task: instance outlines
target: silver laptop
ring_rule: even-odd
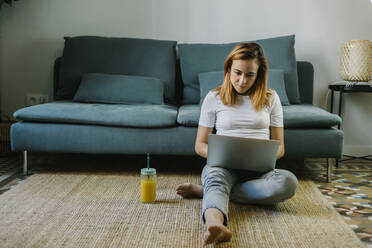
[[[276,140],[269,140],[245,138],[221,135],[209,134],[208,137],[208,152],[207,163],[209,166],[213,166],[234,169],[238,169],[261,172],[266,172],[275,168],[277,152],[280,142]]]

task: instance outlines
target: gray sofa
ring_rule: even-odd
[[[65,45],[62,57],[57,59],[54,66],[54,101],[17,110],[13,115],[19,121],[11,126],[11,146],[13,151],[24,152],[24,173],[27,173],[27,152],[56,152],[106,154],[138,154],[195,155],[194,146],[200,111],[201,86],[199,79],[200,73],[219,71],[223,69],[224,59],[236,43],[220,44],[178,44],[174,41],[126,38],[113,38],[81,36],[65,38]],[[271,68],[282,72],[285,88],[290,105],[283,106],[285,133],[285,158],[328,158],[328,180],[330,180],[332,165],[335,158],[340,158],[343,151],[343,131],[333,128],[342,121],[339,117],[312,105],[314,69],[311,63],[303,61],[296,61],[294,50],[294,35],[255,41],[262,46]]]

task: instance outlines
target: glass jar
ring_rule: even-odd
[[[140,195],[140,199],[142,203],[151,203],[155,201],[156,197],[156,169],[152,168],[142,168],[141,171],[141,176]]]

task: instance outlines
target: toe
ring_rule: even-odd
[[[182,183],[184,184],[179,184],[176,188],[176,190],[182,190],[186,188],[187,188],[189,183]]]

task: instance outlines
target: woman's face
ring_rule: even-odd
[[[256,80],[257,76],[258,69],[259,67],[257,59],[251,59],[247,60],[233,60],[230,71],[230,80],[234,88],[238,94],[246,94],[248,91],[254,84]]]

